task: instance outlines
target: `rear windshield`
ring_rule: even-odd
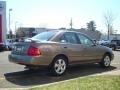
[[[47,32],[43,32],[39,34],[38,34],[35,36],[30,39],[34,39],[37,40],[35,39],[42,41],[48,41],[55,35],[57,31],[45,31]]]

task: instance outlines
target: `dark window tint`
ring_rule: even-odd
[[[63,41],[64,39],[64,42],[73,44],[77,44],[77,39],[75,33],[71,32],[68,32],[64,33],[64,34],[61,38],[60,40]]]
[[[46,32],[43,32],[31,38],[32,39],[36,39],[42,41],[47,41],[51,38],[56,34],[56,31],[50,31]]]

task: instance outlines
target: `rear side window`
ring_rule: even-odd
[[[66,43],[77,44],[78,43],[75,33],[71,32],[67,32],[66,33],[65,32],[61,38],[60,37],[61,42],[63,39]]]
[[[36,39],[42,41],[49,41],[49,39],[50,39],[55,35],[57,31],[46,31],[48,32],[43,32],[31,38],[32,39]]]

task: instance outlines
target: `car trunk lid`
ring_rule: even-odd
[[[12,54],[23,55],[27,55],[28,50],[31,45],[33,45],[34,42],[18,42],[14,44],[12,50]]]

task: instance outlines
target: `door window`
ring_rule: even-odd
[[[64,34],[63,35],[60,39],[61,43],[63,41],[67,43],[76,44],[78,43],[75,33],[71,32],[67,32]]]
[[[94,44],[93,43],[91,39],[90,39],[86,36],[82,34],[79,33],[77,34],[81,44],[88,45],[90,46]]]

